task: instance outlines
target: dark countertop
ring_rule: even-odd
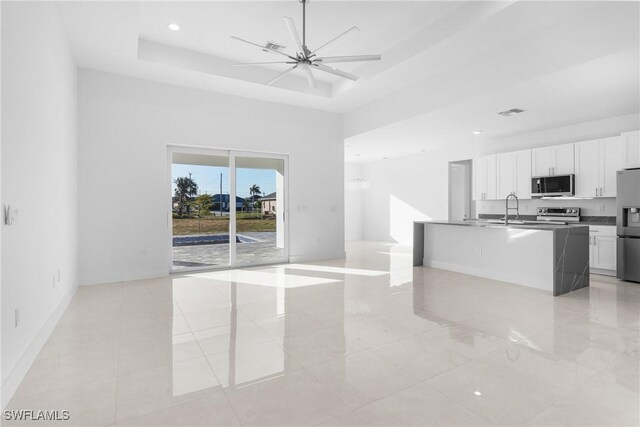
[[[616,216],[580,216],[581,222],[569,224],[572,225],[583,225],[606,226],[616,226]],[[493,219],[499,219],[505,216],[503,214],[480,214],[478,218],[482,220]],[[520,220],[531,221],[536,221],[537,217],[536,215],[520,215]]]
[[[586,224],[569,224],[571,225],[559,224],[531,223],[524,223],[510,222],[509,225],[488,222],[484,220],[450,221],[446,220],[436,220],[432,221],[415,221],[414,224],[425,224],[448,225],[473,227],[490,228],[517,229],[543,230],[548,231],[573,228],[579,225],[583,225],[586,226]]]

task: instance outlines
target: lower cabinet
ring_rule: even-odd
[[[589,243],[590,247],[590,268],[591,272],[614,275],[616,270],[616,228],[613,226],[590,226],[590,239]]]

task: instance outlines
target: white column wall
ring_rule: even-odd
[[[40,350],[77,288],[77,104],[76,67],[53,2],[2,2],[2,205],[10,205],[18,212],[12,226],[2,225],[2,403],[4,407]],[[15,324],[15,311],[19,310],[19,324]]]

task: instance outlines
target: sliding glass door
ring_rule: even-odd
[[[282,155],[175,147],[169,147],[169,165],[171,181],[171,231],[172,271],[209,269],[288,262],[288,234],[286,213],[287,157]]]
[[[269,264],[282,261],[285,257],[284,197],[285,167],[285,159],[256,155],[238,154],[235,159],[236,192],[244,202],[243,209],[236,213],[236,264],[243,265]]]

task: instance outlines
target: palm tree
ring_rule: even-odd
[[[257,184],[253,184],[250,188],[250,194],[252,201],[252,209],[255,207],[256,203],[256,196],[261,194],[261,190],[259,186]]]
[[[174,180],[176,186],[175,191],[175,196],[177,200],[179,212],[181,216],[185,210],[188,215],[190,212],[190,205],[191,199],[197,195],[198,187],[196,182],[192,179],[191,172],[188,177],[179,177]]]
[[[253,184],[250,188],[250,194],[252,197],[253,199],[253,196],[262,194],[261,191],[260,187],[256,184]]]

